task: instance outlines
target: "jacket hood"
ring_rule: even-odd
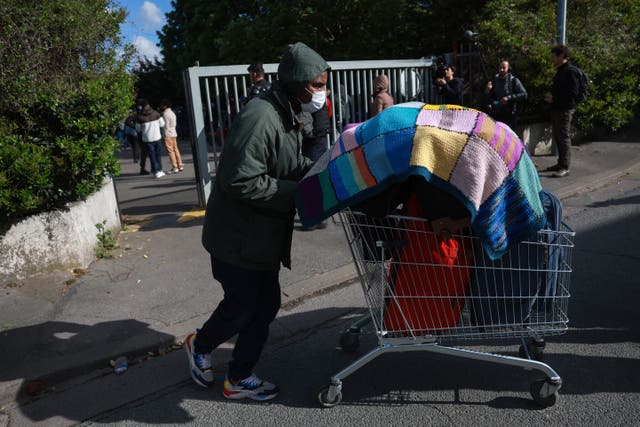
[[[295,89],[301,89],[325,71],[330,69],[328,63],[316,52],[303,43],[299,42],[294,44],[288,45],[284,52],[278,68],[278,78],[283,84],[283,86],[292,87]]]

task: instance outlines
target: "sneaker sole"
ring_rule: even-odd
[[[185,348],[189,362],[191,376],[195,383],[205,388],[209,388],[213,386],[215,382],[211,381],[210,383],[204,380],[198,373],[199,370],[195,364],[193,360],[193,350],[191,347],[192,338],[193,334],[190,334],[185,341]]]
[[[233,400],[240,400],[246,398],[253,400],[259,401],[263,401],[270,400],[277,397],[278,393],[272,394],[257,394],[245,392],[228,392],[223,389],[223,396],[228,399]]]

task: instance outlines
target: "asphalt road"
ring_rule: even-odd
[[[307,300],[301,305],[289,308],[283,315],[301,322],[311,322],[314,316],[327,316],[331,319],[293,337],[268,345],[257,372],[278,381],[283,391],[272,403],[230,402],[221,397],[221,381],[211,390],[201,389],[188,379],[186,360],[182,350],[134,366],[123,376],[107,375],[80,380],[75,385],[20,408],[21,413],[12,415],[10,425],[70,425],[93,417],[82,424],[95,426],[172,425],[212,425],[221,426],[270,425],[286,426],[383,425],[637,425],[637,415],[640,411],[640,329],[638,269],[640,265],[640,174],[638,170],[608,185],[564,200],[565,220],[576,231],[570,308],[570,329],[567,334],[547,339],[544,360],[562,376],[563,382],[559,401],[552,408],[538,409],[529,395],[528,384],[540,374],[519,368],[417,352],[389,354],[372,361],[344,380],[342,404],[330,409],[320,409],[316,399],[317,390],[327,385],[330,377],[377,343],[372,335],[364,335],[357,354],[345,354],[337,346],[339,335],[365,308],[360,287],[356,284]],[[518,346],[514,341],[492,341],[472,348],[515,356]],[[230,351],[228,345],[215,353],[216,373],[221,378]]]

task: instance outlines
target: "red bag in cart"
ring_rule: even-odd
[[[472,257],[465,254],[464,239],[450,236],[446,233],[435,233],[430,222],[409,218],[404,220],[406,232],[402,239],[407,242],[399,252],[397,262],[393,263],[389,276],[389,283],[393,292],[386,297],[385,329],[390,332],[395,332],[405,336],[412,331],[417,335],[435,333],[439,330],[454,327],[458,324],[465,301],[465,297],[468,293],[471,271]],[[407,203],[407,215],[413,217],[422,217],[422,209],[415,196],[411,195]]]

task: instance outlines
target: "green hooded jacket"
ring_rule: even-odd
[[[297,120],[284,86],[292,87],[295,91],[305,86],[330,67],[315,51],[301,43],[287,46],[278,69],[278,81],[274,82],[270,90],[248,103],[235,119],[224,147],[212,191],[208,201],[202,238],[203,245],[215,258],[235,266],[252,270],[278,270],[281,262],[287,269],[291,267],[291,245],[295,212],[294,197],[298,182],[311,166],[311,161],[301,154],[302,139]]]

